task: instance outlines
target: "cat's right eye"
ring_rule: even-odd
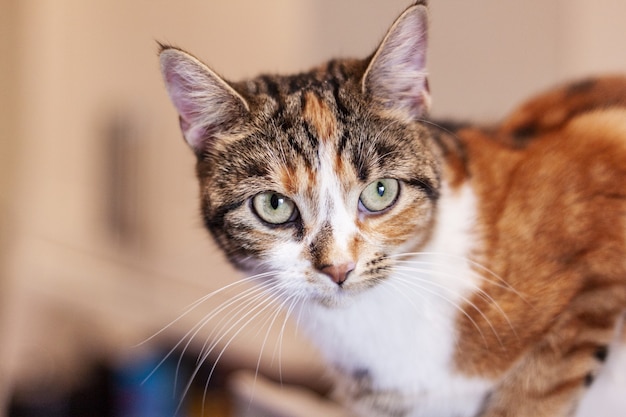
[[[252,205],[257,216],[264,221],[270,224],[278,225],[287,223],[295,220],[299,214],[296,205],[292,200],[281,194],[269,191],[258,194],[252,199]]]

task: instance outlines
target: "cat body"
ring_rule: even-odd
[[[289,76],[265,76],[230,84],[191,55],[172,47],[161,48],[161,67],[170,96],[179,113],[183,135],[196,154],[203,220],[219,246],[234,265],[257,272],[266,279],[264,284],[298,320],[335,372],[337,397],[359,416],[570,416],[615,344],[622,343],[621,321],[626,310],[626,79],[618,77],[590,80],[556,89],[528,102],[497,126],[477,127],[433,122],[426,117],[430,100],[425,68],[428,11],[418,3],[399,16],[374,54],[365,60],[333,60],[308,72]]]

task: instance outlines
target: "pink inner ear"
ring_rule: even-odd
[[[202,135],[198,126],[194,126],[194,119],[196,119],[200,113],[200,110],[197,104],[192,101],[189,97],[177,90],[172,96],[172,100],[179,114],[179,122],[181,130],[186,140],[192,148],[197,149],[202,146]],[[183,88],[185,87],[178,84],[176,88]]]
[[[197,109],[190,97],[189,98],[192,88],[189,84],[189,80],[185,80],[177,72],[171,65],[166,67],[164,75],[168,92],[171,100],[178,112],[180,116],[186,123],[188,125],[192,122],[194,114],[197,114]]]
[[[415,6],[406,11],[392,28],[379,48],[366,74],[364,87],[372,96],[388,108],[400,110],[411,118],[421,117],[428,109],[430,102],[429,90],[426,77],[427,19],[427,13],[425,8],[421,6]]]
[[[196,153],[205,151],[207,147],[207,141],[211,140],[208,135],[218,136],[230,129],[239,122],[242,115],[248,108],[247,103],[228,83],[195,58],[179,50],[170,49],[161,52],[161,68],[170,98],[179,113],[181,129],[186,140]]]
[[[194,90],[198,88],[194,84],[202,84],[202,74],[195,68],[181,58],[176,56],[167,56],[163,58],[163,74],[169,96],[179,115],[179,122],[181,130],[185,139],[196,152],[204,150],[204,129],[199,120],[202,113],[201,103],[202,103],[201,95],[194,94]]]

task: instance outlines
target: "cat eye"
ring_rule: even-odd
[[[359,208],[363,211],[371,212],[373,213],[380,212],[392,206],[396,202],[399,192],[400,186],[398,180],[392,179],[378,179],[367,186],[361,193],[359,201]]]
[[[274,192],[264,192],[259,194],[258,194],[253,198],[252,203],[255,212],[259,218],[268,223],[275,225],[284,224],[293,221],[297,218],[298,212],[295,203],[284,195]]]

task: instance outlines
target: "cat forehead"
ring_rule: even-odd
[[[320,156],[325,155],[326,164],[338,173],[344,185],[367,182],[382,176],[392,176],[400,178],[431,177],[433,168],[427,147],[422,140],[424,131],[414,124],[410,125],[378,113],[375,108],[366,104],[360,85],[363,69],[353,62],[338,60],[308,72],[295,75],[264,75],[233,85],[250,104],[250,131],[237,139],[224,141],[217,146],[221,151],[212,162],[219,161],[220,170],[211,170],[219,176],[219,182],[231,186],[239,184],[248,191],[247,184],[253,183],[264,188],[279,190],[284,186],[289,193],[315,188],[322,163]]]
[[[359,86],[364,70],[363,62],[358,60],[339,59],[328,62],[309,71],[290,75],[262,75],[235,85],[238,90],[252,102],[258,105],[257,110],[270,112],[274,109],[273,116],[279,115],[285,118],[293,117],[300,118],[304,109],[313,116],[310,112],[316,110],[315,104],[326,106],[326,110],[336,111],[344,114],[357,110],[353,107],[363,99]]]
[[[305,88],[297,89],[292,91],[288,84],[289,80],[274,79],[267,77],[254,81],[254,87],[248,89],[254,97],[249,100],[253,103],[252,116],[273,123],[280,122],[282,126],[303,125],[311,126],[315,129],[313,133],[321,136],[330,129],[337,125],[340,110],[345,115],[348,111],[355,112],[354,105],[358,99],[353,95],[344,95],[341,99],[337,93],[339,86],[334,89],[321,85],[311,85]],[[346,106],[351,106],[350,110],[346,110]]]
[[[264,74],[238,84],[238,87],[242,88],[253,94],[266,94],[275,97],[281,95],[292,95],[300,92],[314,90],[320,93],[327,91],[335,91],[340,88],[358,85],[363,75],[365,68],[365,62],[361,60],[343,59],[334,59],[308,71],[286,75],[282,74],[278,75]]]

